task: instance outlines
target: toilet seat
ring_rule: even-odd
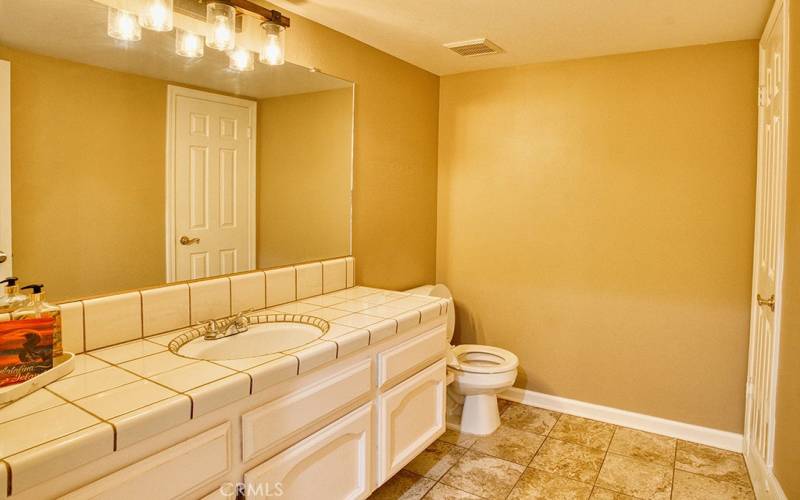
[[[519,362],[516,355],[506,350],[492,346],[469,344],[454,346],[451,350],[452,356],[449,356],[448,366],[452,369],[470,373],[486,374],[499,373],[516,370]]]

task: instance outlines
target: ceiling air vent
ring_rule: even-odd
[[[443,46],[462,56],[470,57],[494,54],[502,52],[501,48],[487,39],[483,38],[478,39],[456,42],[447,43]]]

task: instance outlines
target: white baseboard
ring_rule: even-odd
[[[622,426],[681,439],[741,453],[743,445],[743,435],[656,417],[545,394],[514,387],[498,395],[498,397],[528,405],[610,423]]]
[[[771,468],[766,465],[757,454],[753,454],[745,452],[744,455],[750,475],[756,497],[759,500],[789,500],[782,488]]]

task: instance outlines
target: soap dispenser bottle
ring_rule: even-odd
[[[31,290],[31,298],[28,305],[18,309],[11,313],[12,320],[20,320],[33,318],[38,319],[48,318],[53,320],[52,325],[52,354],[54,359],[63,354],[62,338],[61,333],[61,321],[60,308],[45,301],[44,285],[40,284],[33,284],[21,288],[24,290]]]
[[[29,301],[28,296],[20,292],[19,288],[17,285],[18,278],[14,277],[10,277],[0,281],[0,284],[5,284],[4,293],[0,298],[0,314],[12,312],[26,305]]]

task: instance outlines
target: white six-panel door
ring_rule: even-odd
[[[787,20],[784,0],[777,0],[760,42],[759,85],[759,127],[754,265],[745,433],[745,454],[753,479],[755,489],[761,496],[774,497],[776,486],[770,482],[773,457],[776,388],[780,341],[780,317],[786,194],[786,162],[787,140],[786,130],[787,92]]]
[[[167,164],[167,281],[193,279],[248,270],[255,268],[255,138],[256,102],[172,86],[169,90]]]

